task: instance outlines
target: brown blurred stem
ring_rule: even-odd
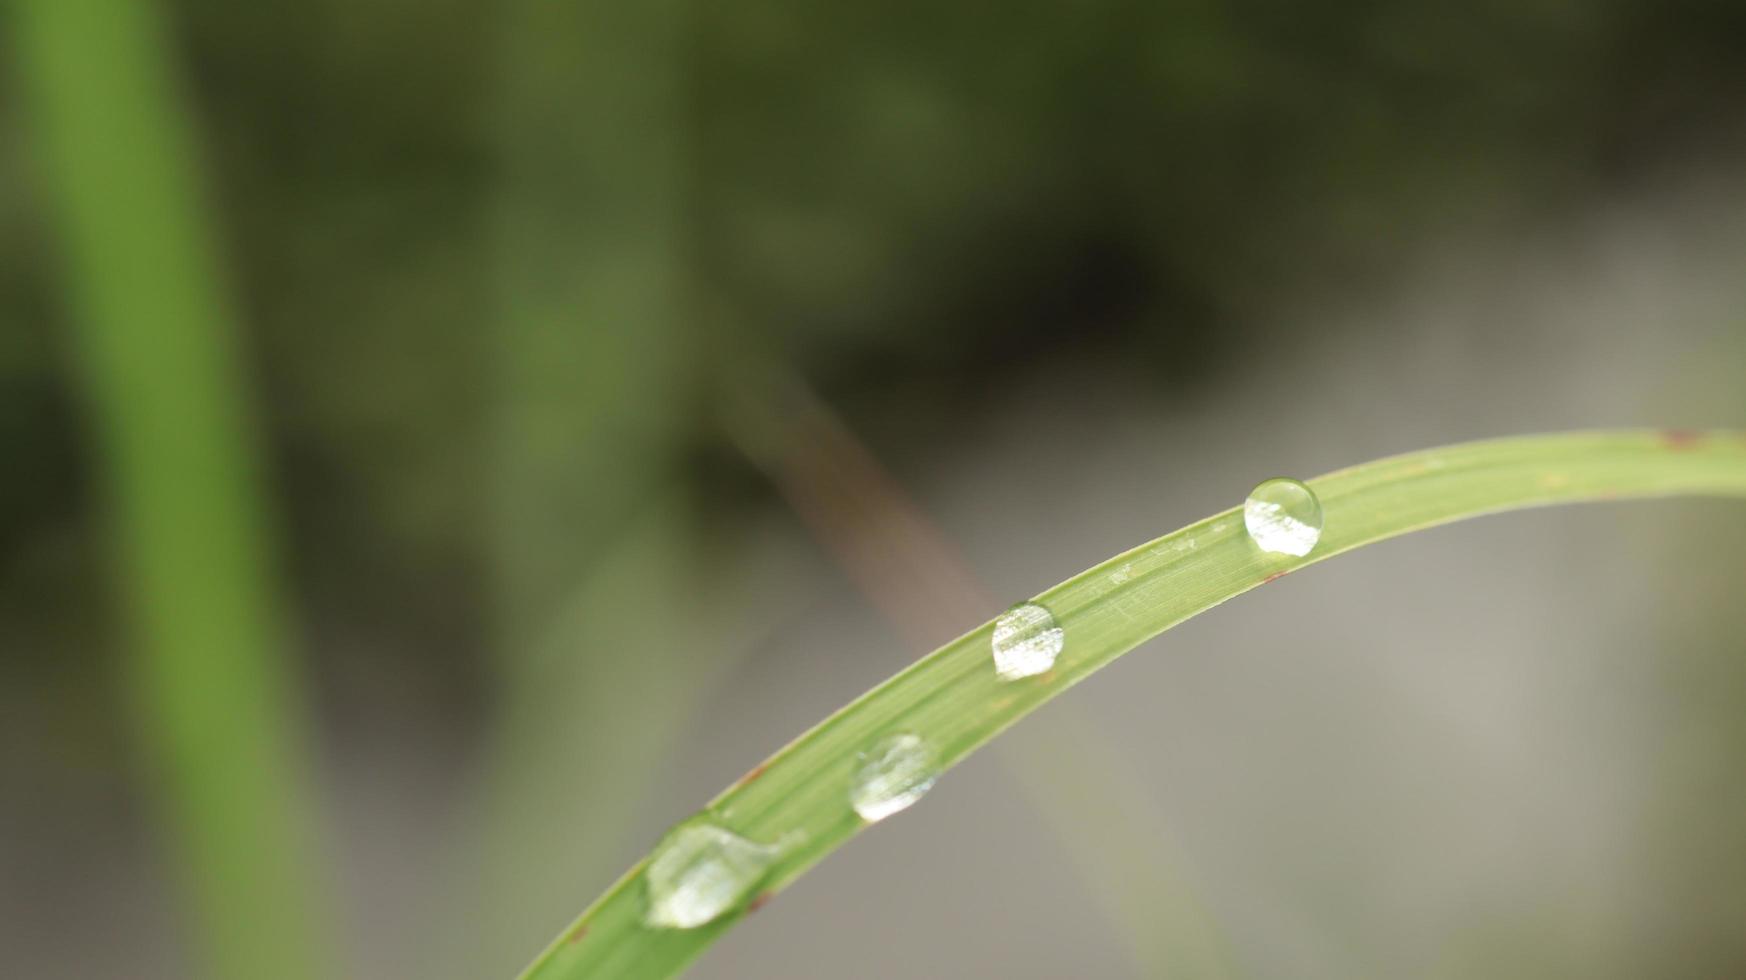
[[[956,548],[853,432],[800,379],[774,370],[762,372],[759,384],[729,391],[728,436],[772,481],[783,498],[848,577],[917,652],[928,651],[999,608]],[[1004,763],[1032,804],[1057,831],[1091,893],[1109,912],[1137,964],[1147,975],[1192,978],[1225,978],[1234,974],[1218,931],[1176,866],[1162,818],[1120,764],[1121,757],[1098,726],[1070,704],[1060,704],[997,742]],[[1076,833],[1086,811],[1096,812],[1099,835]]]

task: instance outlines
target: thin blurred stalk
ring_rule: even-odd
[[[1203,902],[1166,819],[1124,757],[1114,737],[1087,712],[1064,704],[1033,719],[1033,726],[1016,726],[1006,733],[1001,759],[1036,811],[1050,827],[1092,899],[1111,919],[1109,928],[1124,943],[1140,975],[1175,980],[1227,980],[1241,975],[1223,931]],[[1095,835],[1083,830],[1096,824]]]
[[[78,357],[118,546],[121,581],[131,605],[138,650],[131,663],[143,747],[196,926],[204,971],[214,977],[280,980],[330,976],[328,939],[314,912],[318,892],[309,778],[282,631],[232,314],[223,294],[197,188],[192,127],[176,92],[164,28],[155,5],[134,0],[19,0],[16,35],[64,262]]]
[[[499,318],[493,500],[494,599],[501,699],[485,792],[484,881],[473,940],[487,973],[508,973],[556,926],[563,912],[605,879],[687,708],[710,674],[700,663],[696,537],[690,505],[677,474],[690,366],[686,359],[684,7],[679,0],[628,3],[515,0],[505,9],[498,102],[502,182],[495,205]]]
[[[629,4],[516,0],[505,10],[500,107],[501,186],[496,197],[496,268],[500,337],[497,377],[496,514],[497,592],[503,636],[513,650],[531,641],[594,559],[597,547],[672,473],[684,391],[682,173],[681,10],[676,0]]]

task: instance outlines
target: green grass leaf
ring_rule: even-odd
[[[930,742],[946,769],[1031,712],[1124,653],[1188,618],[1289,572],[1372,542],[1477,515],[1560,503],[1678,495],[1746,496],[1746,433],[1617,431],[1542,435],[1463,444],[1379,460],[1308,481],[1324,507],[1325,529],[1314,549],[1303,559],[1261,552],[1248,537],[1239,505],[1106,561],[1037,596],[1065,631],[1065,647],[1051,671],[1018,681],[1000,681],[990,661],[991,621],[924,657],[799,737],[707,805],[710,820],[756,843],[782,846],[743,903],[706,925],[688,929],[651,928],[645,924],[647,859],[622,877],[524,972],[523,980],[657,979],[675,974],[740,919],[865,827],[848,803],[857,754],[879,737],[898,731],[914,732]],[[1248,488],[1233,488],[1238,501]]]

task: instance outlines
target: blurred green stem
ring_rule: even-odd
[[[326,940],[313,912],[317,890],[308,779],[282,638],[231,314],[223,297],[197,194],[191,127],[176,92],[157,6],[128,0],[20,0],[16,39],[31,96],[43,173],[61,245],[81,371],[139,649],[131,662],[144,754],[177,851],[179,875],[196,918],[205,971],[215,977],[273,980],[330,976]]]
[[[692,629],[701,615],[692,500],[677,486],[687,390],[683,138],[684,5],[678,0],[625,3],[515,0],[504,11],[497,117],[502,182],[493,205],[498,312],[492,466],[492,580],[500,703],[486,777],[480,887],[470,889],[466,936],[473,973],[503,969],[551,927],[582,884],[605,872],[694,696],[712,676],[702,662],[718,647]]]

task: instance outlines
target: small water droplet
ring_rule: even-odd
[[[1275,478],[1261,483],[1249,495],[1244,506],[1244,521],[1249,534],[1260,548],[1265,551],[1301,557],[1307,555],[1319,540],[1323,526],[1323,515],[1320,503],[1313,491],[1299,481],[1287,478]]]
[[[1049,610],[1039,604],[1027,602],[1014,606],[995,620],[992,637],[992,651],[997,674],[1001,680],[1013,680],[1044,673],[1052,667],[1064,645],[1064,633]]]
[[[939,772],[938,755],[927,741],[915,733],[901,732],[882,737],[859,755],[850,793],[852,808],[866,821],[875,822],[905,809],[920,800],[935,783]]]
[[[708,816],[700,816],[676,826],[658,845],[645,872],[648,902],[643,921],[651,927],[687,929],[707,924],[744,901],[759,886],[780,853],[780,847],[755,843],[714,823]]]

